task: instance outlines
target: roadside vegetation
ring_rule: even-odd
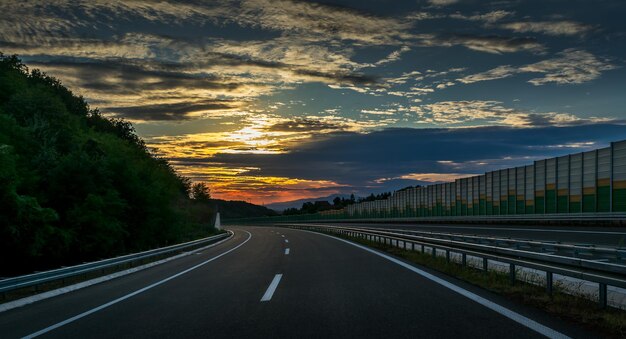
[[[285,215],[313,214],[324,211],[333,210],[339,210],[353,204],[358,203],[380,200],[384,200],[390,197],[392,195],[390,191],[374,195],[373,193],[365,197],[356,198],[353,193],[349,198],[335,197],[331,203],[325,200],[319,201],[305,202],[300,209],[296,208],[288,208],[284,210],[282,214]],[[401,191],[411,187],[408,187],[398,191]]]
[[[567,293],[564,287],[555,281],[552,294],[547,294],[545,287],[527,282],[521,278],[511,285],[508,273],[490,270],[486,272],[468,265],[464,266],[452,261],[448,262],[445,257],[438,256],[434,257],[429,253],[408,250],[385,244],[369,241],[365,239],[346,236],[342,236],[343,238],[383,251],[411,262],[443,273],[490,291],[504,296],[517,302],[535,307],[562,318],[579,323],[594,333],[598,333],[598,337],[615,338],[626,338],[626,311],[613,308],[600,309],[597,304],[581,292],[574,295]]]
[[[137,135],[131,123],[124,120],[107,118],[89,107],[83,98],[75,95],[58,80],[36,70],[29,70],[16,56],[5,56],[0,53],[0,277],[20,274],[109,257],[171,244],[211,234],[215,207],[211,202],[208,188],[200,184],[192,187],[189,180],[177,174],[167,161],[154,155]]]

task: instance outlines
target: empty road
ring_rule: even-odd
[[[235,234],[232,240],[179,259],[113,280],[15,309],[0,313],[0,338],[40,337],[45,338],[366,338],[480,338],[591,337],[595,336],[575,326],[538,311],[509,303],[504,299],[455,280],[328,236],[297,230],[268,227],[231,227]]]

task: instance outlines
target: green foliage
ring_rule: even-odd
[[[328,201],[305,202],[300,209],[294,208],[288,208],[283,211],[282,215],[289,215],[312,214],[317,213],[322,211],[333,210],[338,210],[350,205],[356,203],[356,199],[353,193],[350,197],[351,198],[335,197],[331,205]]]
[[[248,203],[244,201],[228,201],[216,199],[211,199],[208,205],[213,209],[219,211],[222,219],[230,219],[254,217],[273,216],[277,216],[279,213],[265,207]]]
[[[358,201],[359,203],[364,202],[380,200],[384,200],[388,198],[392,195],[391,192],[386,192],[384,193],[383,193],[375,195],[373,193],[368,196],[364,198],[359,198]]]
[[[0,53],[0,276],[11,275],[103,258],[173,243],[212,232],[212,217],[205,211],[211,211],[208,207],[196,206],[196,202],[189,199],[190,185],[188,180],[179,176],[167,162],[151,155],[129,122],[119,119],[108,119],[95,110],[90,110],[83,98],[74,95],[57,80],[35,70],[30,72],[15,56],[6,57]]]
[[[193,199],[199,201],[207,201],[211,199],[210,191],[209,187],[204,183],[196,183],[192,185],[191,190],[191,194]]]

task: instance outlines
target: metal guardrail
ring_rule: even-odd
[[[546,241],[530,240],[489,236],[472,235],[455,233],[410,230],[400,229],[387,229],[383,231],[402,234],[413,235],[481,244],[499,247],[520,249],[525,250],[542,253],[549,253],[576,258],[580,258],[592,260],[606,260],[617,264],[626,265],[626,247],[611,247],[572,243],[563,243],[555,241]],[[359,229],[377,231],[382,231],[382,228],[370,227],[358,227]]]
[[[553,275],[558,274],[592,282],[598,283],[599,289],[598,300],[600,307],[607,307],[607,286],[626,288],[626,265],[565,256],[548,253],[542,253],[513,248],[507,248],[484,244],[471,243],[455,240],[430,237],[370,229],[350,227],[303,224],[277,224],[281,226],[337,234],[354,237],[407,249],[416,250],[416,245],[421,247],[421,253],[431,252],[433,257],[437,256],[437,251],[445,251],[446,259],[450,262],[450,253],[460,254],[462,258],[461,263],[464,267],[467,263],[467,256],[483,258],[483,269],[487,272],[488,260],[509,264],[509,276],[512,284],[516,279],[516,266],[523,267],[544,271],[546,275],[546,289],[548,293],[552,293],[553,287]]]
[[[42,272],[0,280],[0,293],[27,287],[34,286],[49,282],[63,279],[112,267],[129,262],[146,259],[179,251],[194,247],[212,243],[232,236],[232,232],[228,232],[209,237],[175,245],[164,247],[146,251],[98,261]]]

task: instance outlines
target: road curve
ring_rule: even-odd
[[[591,333],[538,311],[511,304],[504,299],[463,283],[430,272],[435,276],[469,293],[470,297],[462,295],[441,284],[376,254],[331,237],[304,231],[267,227],[231,227],[235,234],[232,240],[195,254],[126,276],[0,314],[0,338],[18,338],[40,333],[42,338],[194,338],[376,338],[456,337],[471,338],[488,338],[493,337],[522,338],[543,337],[536,330],[476,302],[471,295],[476,295],[504,309],[541,324],[552,333],[575,337],[594,337]]]

